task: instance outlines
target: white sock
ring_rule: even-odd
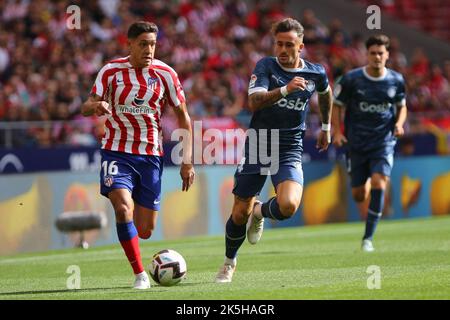
[[[237,262],[237,258],[236,257],[233,259],[232,259],[225,257],[225,259],[224,263],[227,264],[234,266],[236,266]]]

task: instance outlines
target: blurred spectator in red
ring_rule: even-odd
[[[248,125],[251,115],[247,107],[247,90],[251,71],[258,60],[273,53],[273,40],[270,32],[271,22],[287,15],[287,1],[202,0],[156,1],[124,0],[76,0],[76,4],[82,8],[81,30],[66,28],[66,8],[73,3],[68,0],[5,0],[0,2],[0,121],[56,121],[48,133],[45,122],[37,132],[37,138],[24,143],[27,133],[14,141],[22,143],[62,144],[66,143],[89,144],[98,140],[102,119],[86,124],[91,130],[81,129],[78,117],[81,101],[86,99],[98,69],[108,61],[127,54],[127,27],[134,21],[144,19],[156,21],[159,28],[157,57],[167,62],[176,69],[184,86],[192,119],[227,117],[235,124]],[[351,69],[365,64],[364,38],[356,34],[350,39],[339,19],[330,20],[328,27],[316,17],[312,10],[305,9],[300,19],[304,27],[304,41],[307,45],[301,56],[324,65],[331,83],[337,77]],[[417,49],[408,65],[397,38],[392,37],[389,65],[406,76],[408,90],[407,103],[412,112],[445,111],[450,109],[449,85],[450,77],[450,60],[443,66],[431,66],[423,49]],[[174,119],[169,107],[162,113],[169,130]],[[317,104],[314,96],[311,100],[311,117],[308,121],[316,122]],[[392,7],[388,0],[384,7]]]

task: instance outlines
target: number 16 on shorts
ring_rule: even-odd
[[[105,186],[110,187],[113,183],[113,176],[117,174],[118,172],[118,168],[116,164],[117,161],[112,161],[108,163],[107,161],[103,161],[101,166],[102,166],[104,181]]]

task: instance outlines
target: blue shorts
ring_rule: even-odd
[[[246,170],[244,165],[242,169],[238,166],[234,176],[234,183],[233,194],[242,198],[248,198],[259,195],[265,183],[267,176],[262,174],[258,171],[252,170]],[[296,163],[290,164],[280,164],[277,174],[271,175],[272,184],[275,188],[281,182],[289,180],[294,181],[303,186],[304,181],[303,176],[302,166],[300,162]]]
[[[376,152],[374,153],[363,154],[352,152],[346,154],[347,165],[347,169],[351,177],[351,187],[358,187],[363,185],[366,183],[367,179],[371,177],[373,173],[378,173],[388,177],[390,177],[393,165],[394,160],[393,153],[388,153],[390,154]]]
[[[161,193],[161,178],[163,170],[163,161],[162,157],[149,155],[137,155],[101,149],[101,163],[100,178],[101,194],[107,198],[110,191],[117,189],[128,189],[130,192],[134,201],[143,207],[158,211],[160,207]]]

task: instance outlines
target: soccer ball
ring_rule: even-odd
[[[163,286],[172,286],[177,284],[185,277],[187,270],[186,263],[184,259],[179,253],[175,251],[170,249],[160,251],[153,256],[149,269],[150,274],[153,280],[157,283]]]

